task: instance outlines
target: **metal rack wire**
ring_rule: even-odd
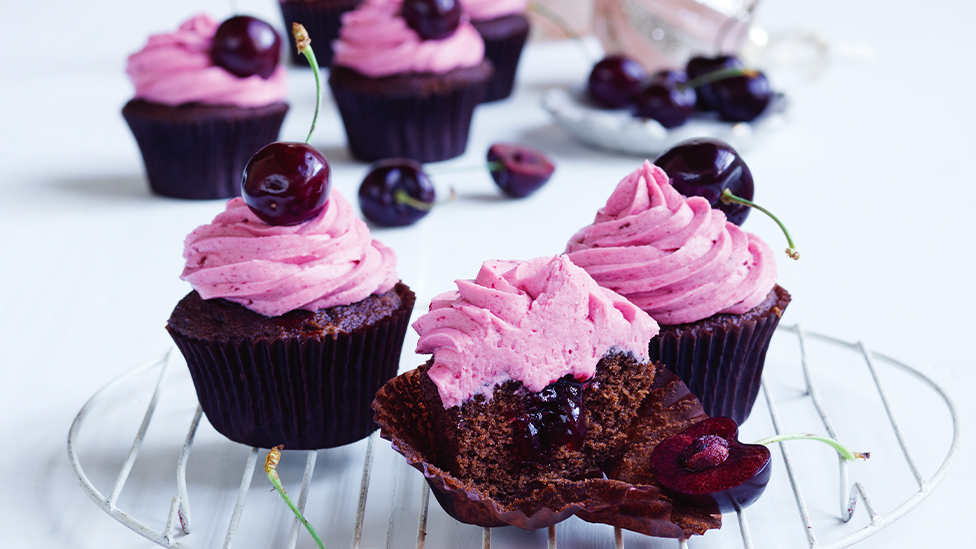
[[[960,426],[955,406],[944,390],[922,373],[894,359],[869,349],[862,342],[850,343],[824,335],[806,332],[798,325],[778,329],[797,335],[806,390],[829,436],[837,438],[833,423],[826,411],[812,375],[807,351],[808,339],[816,339],[860,354],[872,378],[903,455],[918,487],[917,492],[887,514],[879,515],[865,486],[859,482],[849,485],[847,462],[839,457],[839,501],[840,519],[850,521],[857,499],[862,500],[870,519],[869,524],[829,543],[820,543],[803,494],[789,449],[780,442],[780,447],[810,549],[837,549],[849,546],[870,536],[909,512],[934,490],[945,477],[959,449]],[[153,529],[120,509],[117,503],[138,455],[162,393],[163,383],[171,362],[171,351],[164,356],[137,367],[121,375],[94,394],[78,413],[69,431],[67,449],[73,471],[82,487],[95,504],[116,520],[140,535],[164,547],[178,549],[191,548],[184,540],[176,539],[179,532],[190,534],[193,530],[186,481],[186,468],[202,414],[198,405],[176,463],[177,494],[172,497],[165,525],[161,530]],[[155,368],[160,369],[155,388],[139,429],[110,493],[106,498],[91,482],[81,465],[77,451],[79,431],[90,413],[123,385]],[[923,477],[893,411],[876,362],[884,362],[912,375],[937,393],[945,403],[952,420],[952,441],[943,462],[929,479]],[[233,546],[260,450],[252,447],[248,455],[236,500],[222,547],[228,549]],[[360,549],[377,433],[373,433],[368,439],[361,480],[352,547]],[[318,452],[308,451],[297,507],[303,512],[309,495]],[[416,548],[424,549],[427,532],[427,512],[429,505],[429,488],[424,484],[421,497]],[[762,386],[772,423],[777,434],[781,433],[781,420],[776,401],[769,385],[764,380]],[[746,513],[738,508],[737,517],[744,549],[754,549],[753,541]],[[302,525],[297,518],[292,521],[286,548],[295,549]],[[484,549],[491,548],[491,529],[485,528],[481,536]],[[620,528],[614,530],[614,545],[619,549],[625,546]],[[556,548],[556,528],[549,527],[548,547]],[[393,545],[389,527],[386,542],[387,549]],[[677,541],[679,549],[687,549],[687,541]]]

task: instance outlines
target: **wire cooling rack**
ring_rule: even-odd
[[[958,451],[960,428],[956,408],[947,393],[927,376],[903,363],[868,348],[862,343],[851,343],[820,334],[806,332],[798,325],[777,330],[795,334],[798,343],[805,398],[809,398],[827,434],[833,438],[839,438],[814,379],[814,367],[808,352],[809,343],[815,340],[860,356],[873,384],[917,491],[900,504],[884,514],[879,514],[866,486],[860,482],[849,484],[848,463],[838,456],[839,474],[838,518],[844,522],[851,521],[857,501],[862,501],[869,519],[865,526],[849,528],[840,538],[821,543],[799,479],[796,462],[786,445],[779,443],[783,461],[810,548],[835,549],[849,546],[868,537],[902,517],[929,495],[945,477]],[[68,434],[68,454],[74,473],[82,487],[96,505],[119,522],[140,535],[164,547],[179,548],[201,547],[192,534],[196,527],[191,521],[191,507],[187,487],[187,466],[202,414],[197,407],[178,457],[175,473],[177,494],[150,494],[171,497],[167,519],[161,529],[151,527],[119,508],[119,498],[132,471],[159,402],[165,395],[164,380],[176,355],[171,351],[167,355],[126,372],[95,393],[77,414]],[[86,420],[94,410],[118,397],[122,387],[158,368],[155,387],[139,428],[110,493],[106,496],[90,481],[78,457],[79,435]],[[929,387],[944,403],[951,418],[952,436],[948,451],[935,472],[925,479],[896,417],[879,364],[883,363],[909,374],[917,382]],[[394,452],[387,446],[376,447],[377,432],[367,440],[351,547],[360,549],[374,459],[377,451]],[[251,448],[247,458],[236,499],[222,543],[222,549],[230,549],[234,544],[261,449]],[[319,452],[307,450],[305,467],[297,504],[299,509],[304,510],[314,483],[312,478]],[[428,530],[429,488],[422,482],[415,547],[424,549]],[[779,403],[766,379],[762,386],[771,423],[777,435],[783,431]],[[746,512],[740,509],[736,512],[743,549],[753,549],[754,542]],[[392,539],[392,514],[387,522],[386,548],[414,546],[414,540]],[[303,528],[298,519],[292,519],[285,547],[294,549]],[[484,527],[481,534],[483,549],[492,548],[492,530]],[[625,546],[621,529],[614,529],[612,544],[619,549]],[[549,549],[555,549],[557,541],[556,527],[549,527],[547,539]],[[688,548],[688,541],[674,542],[681,549]],[[221,525],[209,524],[203,528],[222,529]]]

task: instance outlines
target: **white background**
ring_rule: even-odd
[[[141,47],[148,33],[170,30],[200,8],[221,19],[231,13],[224,1],[3,3],[0,12],[0,224],[0,441],[0,515],[4,520],[0,547],[151,547],[97,509],[76,484],[64,446],[70,422],[89,396],[115,376],[171,348],[164,321],[189,286],[179,280],[183,236],[221,211],[221,201],[188,202],[149,195],[137,147],[119,112],[133,91],[123,72],[125,56]],[[960,409],[964,436],[973,422],[973,224],[974,33],[976,8],[971,2],[824,2],[764,1],[757,21],[773,36],[812,32],[828,45],[825,70],[817,77],[784,67],[770,74],[794,99],[787,126],[743,153],[757,181],[756,199],[786,220],[802,254],[797,264],[781,256],[779,280],[794,296],[783,322],[869,345],[926,373],[948,390]],[[442,195],[453,185],[461,197],[409,229],[375,230],[374,235],[398,251],[400,276],[418,293],[418,310],[458,278],[472,278],[485,258],[527,258],[561,252],[574,230],[588,223],[618,181],[642,160],[591,150],[565,136],[538,105],[545,88],[581,83],[591,63],[570,43],[532,45],[524,57],[514,98],[478,108],[466,156],[444,165],[475,165],[493,141],[519,141],[548,151],[559,164],[553,180],[533,197],[519,201],[503,200],[485,173],[435,177]],[[853,467],[878,493],[878,511],[890,510],[916,489],[877,411],[877,398],[859,372],[842,366],[826,350],[822,390],[837,411],[841,436],[876,457]],[[976,536],[969,520],[976,481],[966,437],[959,458],[944,484],[908,516],[860,545],[864,547],[975,546]],[[175,383],[174,397],[153,424],[145,454],[121,502],[158,529],[173,493],[171,478],[151,471],[173,466],[194,406],[186,385]],[[198,529],[223,530],[247,451],[224,441],[204,424],[190,467],[191,496],[198,494]],[[134,388],[90,424],[82,450],[82,462],[102,491],[108,491],[145,407],[145,395]],[[310,521],[336,536],[327,540],[329,547],[347,547],[351,516],[358,481],[362,444],[320,455],[316,478],[330,499],[310,501]],[[948,450],[949,422],[945,408],[911,381],[894,375],[898,415],[928,477]],[[749,512],[758,547],[804,547],[803,531],[779,460],[769,494]],[[349,158],[340,121],[327,94],[314,142],[332,161],[335,189],[353,198],[366,166]],[[802,403],[802,392],[786,376],[797,369],[789,334],[779,334],[766,371],[785,396],[790,430],[823,430]],[[290,71],[290,110],[280,137],[304,140],[313,107],[314,89],[309,71]],[[282,546],[288,510],[272,500],[253,528],[236,546]],[[430,546],[479,546],[480,530],[455,525],[432,502]],[[379,491],[393,471],[403,500],[419,500],[419,477],[380,441]],[[609,547],[613,535],[573,520],[560,527],[560,547]],[[811,457],[811,490],[837,485],[831,455],[797,442],[792,454]],[[394,503],[405,518],[395,526],[395,546],[413,546],[416,503]],[[727,516],[727,528],[691,541],[691,547],[738,547],[735,519]],[[501,530],[492,535],[497,545],[544,547],[544,535]],[[745,226],[779,249],[783,241],[773,224],[754,213]],[[387,513],[380,509],[368,518],[365,545],[383,545]],[[237,1],[238,9],[281,24],[273,1]],[[742,430],[745,440],[771,434],[763,403]],[[832,496],[815,504],[813,517],[834,529],[836,506]],[[405,344],[402,370],[420,363],[412,333]],[[190,536],[193,547],[218,546],[222,533]],[[675,547],[627,534],[628,547]],[[282,468],[286,479],[302,475],[300,456]],[[272,497],[259,475],[253,497]],[[215,508],[215,527],[204,521]]]

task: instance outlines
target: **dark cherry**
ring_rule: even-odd
[[[259,218],[271,225],[294,225],[311,219],[321,212],[329,197],[331,186],[331,168],[325,156],[315,148],[304,143],[275,142],[265,146],[251,157],[245,168],[242,184],[242,194],[245,202]]]
[[[637,62],[623,55],[610,55],[595,64],[588,79],[588,92],[591,98],[602,106],[609,108],[624,108],[630,106],[634,98],[640,91],[643,83],[647,76],[644,68]]]
[[[729,221],[741,226],[748,215],[750,207],[737,204],[722,204],[721,197],[723,190],[727,188],[734,194],[749,201],[753,200],[754,190],[753,178],[747,165],[734,149],[726,143],[717,139],[699,138],[681,142],[658,157],[654,163],[663,169],[669,177],[674,188],[684,196],[700,196],[708,200],[712,207],[723,211]]]
[[[435,192],[430,180],[423,170],[421,164],[411,159],[393,158],[379,161],[371,165],[370,170],[360,185],[358,193],[360,209],[365,217],[374,223],[383,226],[404,226],[414,223],[427,214],[435,199]],[[399,192],[405,194],[406,200],[397,196]],[[428,206],[417,208],[418,203]]]
[[[404,0],[402,7],[402,14],[408,25],[413,29],[424,39],[438,39],[446,37],[455,32],[459,25],[463,11],[461,4],[458,0]]]
[[[756,71],[752,74],[732,77],[714,82],[710,86],[714,95],[715,107],[723,120],[735,122],[748,122],[757,118],[767,107],[772,97],[772,90],[768,81],[763,73]]]
[[[490,146],[487,155],[487,159],[489,163],[489,171],[494,181],[507,196],[518,198],[528,196],[543,186],[551,177],[555,169],[553,162],[542,152],[522,145],[497,143]]]
[[[695,424],[681,432],[665,439],[654,448],[649,459],[650,469],[666,495],[675,501],[714,513],[735,511],[737,504],[741,509],[754,502],[764,491],[771,474],[771,456],[767,446],[740,443],[737,438],[737,424],[727,417],[712,417]]]
[[[677,71],[663,71],[655,75],[644,89],[636,96],[632,111],[634,116],[656,120],[665,128],[670,129],[684,125],[695,114],[696,94],[695,89],[681,86],[687,80],[687,76]]]
[[[236,16],[222,22],[215,34],[211,49],[211,58],[215,64],[240,77],[248,77],[256,74],[266,79],[272,75],[279,62],[282,42],[278,34],[268,23],[250,16]]]
[[[582,413],[582,404],[583,394],[586,384],[568,375],[552,383],[539,392],[527,396],[524,410],[510,418],[515,427],[515,445],[524,462],[538,462],[554,448],[567,447],[571,449],[581,449],[586,431],[585,422]]]
[[[689,79],[694,79],[719,70],[734,68],[745,68],[744,63],[736,57],[728,55],[712,57],[697,56],[690,59],[686,66],[686,72]],[[701,111],[715,111],[714,93],[711,84],[706,84],[701,86],[697,90],[697,108]]]

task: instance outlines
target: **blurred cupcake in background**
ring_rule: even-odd
[[[362,0],[279,0],[279,4],[286,29],[291,29],[293,23],[297,22],[302,24],[306,29],[310,38],[315,45],[317,62],[322,67],[328,67],[331,63],[333,55],[332,41],[336,39],[341,25],[341,15],[361,4]],[[292,63],[299,66],[307,66],[308,62],[295,48],[289,48]]]
[[[524,14],[527,0],[461,0],[462,7],[485,42],[485,57],[493,63],[495,70],[495,75],[489,83],[485,103],[508,98],[512,93],[517,66],[530,29],[529,21]]]

